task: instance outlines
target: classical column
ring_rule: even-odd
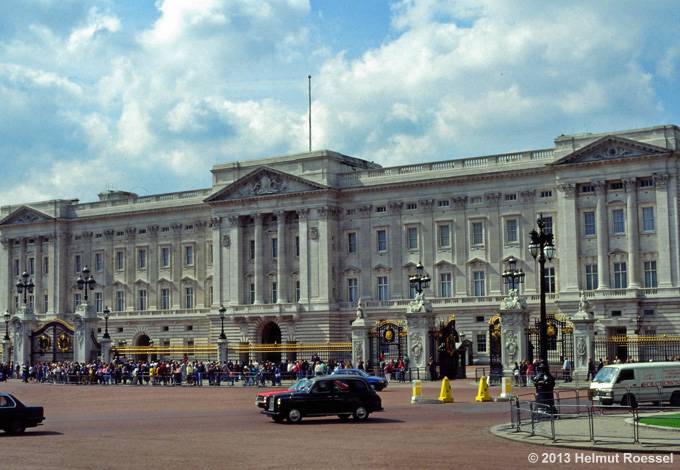
[[[264,280],[265,275],[263,262],[264,260],[263,225],[263,221],[264,215],[260,213],[254,215],[255,227],[254,226],[255,245],[254,262],[255,304],[260,304],[264,303]]]
[[[289,303],[289,291],[288,280],[289,274],[287,271],[287,253],[288,255],[286,240],[286,212],[282,210],[276,212],[277,224],[277,303],[282,304]]]
[[[598,254],[597,252],[598,268],[598,289],[609,289],[609,261],[608,248],[609,244],[608,223],[608,217],[606,205],[606,181],[598,181],[593,183],[596,192],[597,202],[596,206],[597,244]]]
[[[458,297],[466,297],[468,289],[468,277],[465,270],[466,263],[469,259],[467,233],[467,225],[465,208],[467,201],[467,196],[456,196],[451,199],[455,208],[453,225],[451,229],[451,240],[455,254],[454,262],[459,272],[454,275],[455,289],[455,295]]]
[[[372,289],[373,276],[372,273],[372,259],[374,259],[375,251],[373,244],[374,234],[371,227],[371,215],[373,208],[371,204],[358,207],[360,218],[360,229],[358,237],[359,268],[361,272],[360,282],[359,297],[371,299],[373,290]]]
[[[208,303],[208,287],[205,283],[207,264],[206,242],[207,238],[206,235],[207,221],[202,220],[194,222],[196,236],[195,259],[193,268],[198,287],[203,296],[198,298],[203,300],[194,304],[197,306],[202,304],[205,307],[211,307]]]
[[[309,264],[308,241],[308,221],[309,209],[298,209],[297,211],[299,224],[299,244],[300,248],[299,261],[300,303],[309,303]]]
[[[157,225],[152,225],[147,227],[147,231],[149,238],[147,262],[149,289],[147,300],[148,303],[147,308],[150,310],[158,310],[158,288],[159,266],[158,234],[160,227]]]
[[[575,184],[558,184],[558,224],[559,228],[557,233],[558,241],[558,248],[557,253],[563,253],[563,256],[559,256],[560,291],[578,291],[579,285],[579,281],[578,274],[580,270],[578,265],[579,255],[579,251],[578,240],[580,239],[577,229],[577,216],[575,196]]]
[[[34,311],[37,313],[44,314],[43,291],[44,293],[43,284],[42,256],[43,250],[42,251],[43,236],[37,236],[34,240],[35,247],[34,262],[34,282],[35,286],[34,293]]]
[[[137,259],[136,258],[136,248],[135,244],[136,236],[136,227],[126,227],[126,248],[125,271],[125,281],[128,291],[126,297],[130,297],[126,300],[127,306],[126,310],[133,311],[137,309],[137,304],[135,279]]]
[[[220,269],[229,279],[229,301],[230,305],[238,305],[243,303],[243,256],[243,239],[241,231],[240,216],[233,215],[228,218],[230,226],[228,235],[222,239],[221,245],[228,250],[227,255],[227,263],[220,265]]]
[[[672,256],[668,256],[671,245],[670,238],[671,226],[670,221],[668,189],[668,182],[669,178],[668,174],[655,174],[654,177],[656,197],[656,212],[655,223],[657,246],[657,265],[658,287],[672,287],[672,269],[671,260]]]
[[[177,223],[170,226],[173,232],[172,243],[172,257],[171,261],[172,265],[172,281],[174,288],[176,291],[172,297],[172,309],[178,309],[182,308],[182,298],[183,294],[182,289],[182,265],[183,265],[181,240],[183,224]]]
[[[103,279],[104,301],[104,305],[109,307],[111,309],[115,309],[114,288],[115,258],[114,239],[115,231],[111,229],[107,229],[103,233],[105,239],[104,262],[104,275]]]
[[[390,239],[389,250],[390,262],[394,273],[399,277],[396,279],[391,279],[390,286],[390,297],[394,299],[399,299],[404,298],[403,285],[403,276],[401,276],[403,263],[404,247],[406,238],[401,218],[401,212],[403,204],[400,200],[389,203],[390,225]],[[423,253],[423,248],[420,244],[424,238],[423,228],[419,228],[420,241],[419,246],[421,253]]]
[[[213,276],[212,280],[213,292],[213,305],[225,304],[222,279],[223,255],[223,250],[226,248],[222,246],[222,217],[213,217],[210,221],[213,257]]]
[[[433,211],[434,199],[425,199],[419,201],[419,209],[421,209],[422,219],[422,224],[420,225],[419,246],[420,256],[426,272],[431,273],[432,277],[436,275],[435,265],[436,259],[436,251],[433,247]],[[401,247],[405,246],[405,241],[402,237],[401,244],[396,247],[399,252],[403,251]],[[437,280],[433,279],[431,292],[436,292]],[[401,273],[401,266],[396,265],[391,267],[398,273]],[[390,281],[391,285],[397,284],[401,285],[403,280],[399,278],[399,282]]]
[[[628,233],[627,240],[628,262],[627,271],[628,269],[628,287],[633,288],[637,288],[641,287],[640,280],[639,234],[638,221],[637,194],[637,186],[635,177],[624,180],[626,192],[627,210],[626,209],[627,219],[627,229]]]
[[[500,295],[502,291],[502,279],[500,276],[501,269],[496,268],[502,264],[502,253],[503,235],[499,210],[499,204],[501,197],[501,193],[495,192],[485,194],[485,199],[488,206],[488,216],[485,226],[485,248],[487,260],[489,261],[489,270],[486,282],[487,294],[493,296]]]
[[[319,302],[328,302],[332,295],[332,287],[331,272],[336,264],[332,261],[331,239],[335,231],[333,225],[333,220],[334,208],[325,207],[317,209],[319,219],[317,233],[313,234],[318,247],[317,254],[318,258],[318,262],[312,264],[318,272],[311,274],[318,278],[318,294],[317,298]]]
[[[520,210],[522,214],[518,229],[519,247],[520,258],[524,259],[527,255],[529,238],[528,234],[531,228],[535,226],[536,219],[535,214],[536,213],[535,206],[536,190],[525,190],[520,192],[520,197],[522,202]],[[523,292],[527,294],[534,294],[538,292],[537,271],[538,263],[524,263],[525,273],[525,279]]]
[[[13,288],[14,284],[13,275],[12,248],[14,242],[12,239],[2,238],[0,241],[1,244],[0,249],[0,266],[4,266],[4,268],[0,268],[0,294],[0,313],[4,313],[6,311],[14,311],[13,298]]]

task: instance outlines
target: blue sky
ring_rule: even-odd
[[[147,194],[210,186],[211,164],[306,151],[307,74],[313,75],[314,149],[327,148],[389,165],[546,147],[560,134],[614,130],[680,122],[680,15],[675,1],[580,1],[560,2],[493,0],[270,0],[156,0],[4,0],[0,6],[0,205],[54,198],[93,200],[102,189],[115,188]]]

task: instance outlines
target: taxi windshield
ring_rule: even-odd
[[[604,367],[599,371],[593,379],[593,383],[612,383],[617,375],[617,369],[613,367]]]

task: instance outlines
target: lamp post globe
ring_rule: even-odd
[[[23,294],[23,302],[25,306],[28,302],[28,297],[26,296],[30,293],[32,295],[35,285],[29,274],[27,272],[23,272],[16,284],[17,290],[18,293]]]
[[[88,298],[88,292],[94,289],[96,282],[94,278],[90,274],[89,268],[86,265],[81,272],[76,280],[76,285],[79,290],[84,291],[84,301],[87,302]]]
[[[4,313],[5,327],[5,332],[4,341],[8,341],[10,340],[9,335],[9,321],[11,317],[11,316],[8,310]]]

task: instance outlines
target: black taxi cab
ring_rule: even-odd
[[[355,376],[321,376],[310,380],[306,386],[299,390],[277,394],[267,398],[266,407],[262,413],[268,415],[276,422],[282,422],[286,420],[290,423],[300,423],[304,417],[313,417],[337,415],[341,420],[346,420],[352,417],[358,421],[365,421],[371,413],[383,410],[380,398],[363,377]]]

